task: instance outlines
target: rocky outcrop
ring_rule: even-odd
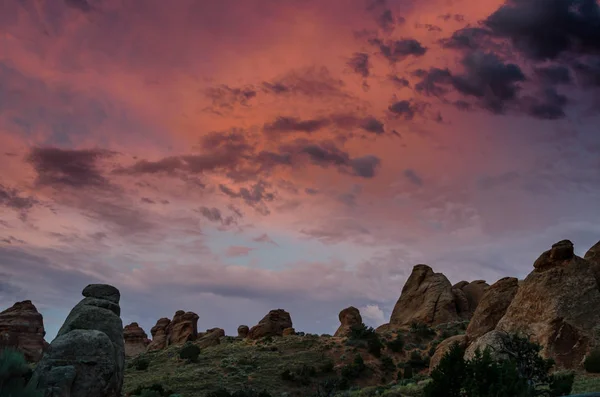
[[[198,345],[200,348],[204,348],[220,344],[220,339],[225,336],[225,331],[220,328],[215,328],[207,330],[207,332],[200,335],[194,344]]]
[[[195,341],[198,335],[197,324],[199,317],[195,312],[185,312],[182,310],[178,310],[167,328],[168,340],[168,345],[182,345],[189,341]]]
[[[160,318],[157,322],[155,326],[151,328],[152,339],[147,348],[148,352],[149,351],[161,350],[167,347],[168,341],[168,337],[167,330],[171,322],[171,320],[167,318]]]
[[[238,334],[238,337],[242,338],[246,338],[248,335],[249,331],[249,327],[246,325],[240,325],[237,330]]]
[[[465,294],[468,301],[469,306],[469,310],[472,314],[475,311],[489,286],[484,280],[476,280],[469,283],[461,288]]]
[[[282,336],[288,336],[295,335],[296,333],[295,329],[292,327],[288,327],[290,328],[285,328],[282,332]]]
[[[125,346],[125,353],[126,357],[133,357],[138,355],[146,351],[150,341],[147,336],[144,330],[135,322],[134,322],[124,327],[123,333]]]
[[[30,382],[32,386],[42,390],[44,396],[95,397],[121,397],[124,372],[125,352],[123,334],[123,326],[120,316],[120,292],[110,285],[93,284],[86,287],[83,291],[84,299],[73,308],[46,353],[36,367]]]
[[[272,310],[256,325],[251,328],[248,334],[248,338],[253,339],[257,339],[268,336],[282,336],[284,329],[293,327],[291,317],[289,313],[282,309],[278,309],[276,310]]]
[[[340,325],[333,336],[340,337],[347,336],[353,326],[357,326],[362,324],[363,322],[360,312],[357,308],[351,306],[340,311],[339,316]]]
[[[530,335],[532,339],[543,346],[542,354],[555,360],[558,367],[569,368],[577,368],[588,351],[595,345],[599,345],[600,325],[600,287],[597,280],[593,263],[574,255],[572,242],[564,240],[553,245],[551,250],[544,252],[534,263],[535,268],[524,280],[502,319],[498,323],[496,330],[514,333],[519,332]]]
[[[467,296],[463,290],[456,288],[452,288],[452,293],[455,303],[457,315],[462,319],[467,320],[471,317],[472,313]]]
[[[413,322],[423,323],[429,325],[435,325],[457,321],[461,319],[457,311],[455,296],[452,291],[452,286],[446,276],[440,273],[434,273],[431,267],[423,264],[419,264],[414,267],[412,272],[405,284],[402,290],[401,295],[396,304],[391,315],[390,322],[390,326],[395,327],[403,327],[408,326]]]
[[[429,368],[430,372],[437,366],[444,355],[449,351],[453,344],[458,343],[461,349],[465,349],[467,345],[467,339],[466,335],[456,335],[443,340],[437,347],[434,354],[431,358]]]
[[[15,303],[12,307],[0,312],[0,351],[4,348],[11,348],[20,351],[28,362],[37,362],[41,359],[44,352],[48,345],[44,339],[45,333],[42,316],[37,310],[30,300]]]
[[[506,277],[499,280],[491,286],[487,288],[472,317],[467,328],[466,334],[470,340],[474,340],[487,333],[494,330],[499,321],[503,317],[517,292],[519,287],[517,278],[510,277]]]
[[[492,358],[497,359],[508,359],[509,357],[505,352],[504,354],[506,344],[508,340],[508,334],[495,330],[493,330],[473,341],[469,340],[469,345],[465,352],[464,358],[469,360],[473,358],[478,348],[481,354],[487,348],[489,351]]]

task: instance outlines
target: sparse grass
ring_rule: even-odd
[[[578,373],[575,377],[571,394],[580,394],[585,393],[596,392],[600,391],[600,375],[594,375],[582,373]]]

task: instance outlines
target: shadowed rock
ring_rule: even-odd
[[[251,328],[248,335],[248,338],[253,339],[257,339],[268,336],[282,336],[284,329],[293,327],[291,317],[289,313],[282,309],[278,309],[276,310],[272,310],[256,325]]]
[[[45,397],[63,396],[74,397],[120,397],[123,383],[125,354],[122,322],[120,318],[119,291],[114,287],[107,285],[90,285],[82,291],[85,298],[73,308],[44,356],[37,366],[30,381],[33,386],[43,391]]]
[[[138,355],[146,351],[148,346],[150,342],[144,330],[135,322],[125,326],[123,333],[125,346],[125,353],[126,357],[133,357]]]
[[[167,329],[171,322],[171,320],[167,318],[160,318],[157,322],[155,326],[151,328],[152,339],[146,350],[151,351],[160,350],[166,348],[168,341]]]
[[[340,311],[339,316],[340,325],[333,336],[339,337],[348,336],[353,326],[357,326],[362,324],[363,322],[360,312],[357,308],[351,306]]]
[[[44,339],[45,333],[42,316],[37,310],[30,300],[15,303],[12,307],[0,312],[0,351],[4,348],[12,348],[21,352],[27,361],[32,362],[38,362],[41,358],[48,345]]]
[[[248,336],[249,331],[249,327],[246,325],[240,325],[237,330],[238,334],[238,337],[245,338]]]
[[[444,355],[449,351],[453,344],[457,343],[462,349],[466,348],[467,344],[467,339],[466,335],[456,335],[443,340],[437,347],[434,354],[431,358],[429,368],[430,373],[437,366]]]
[[[168,340],[168,345],[182,345],[189,341],[195,341],[198,335],[197,324],[199,317],[195,312],[186,312],[178,310],[167,328]]]

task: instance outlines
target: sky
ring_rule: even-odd
[[[123,323],[138,322],[148,333],[157,320],[183,310],[199,314],[199,330],[220,327],[233,336],[239,324],[254,325],[272,308],[290,311],[296,331],[332,334],[338,326],[338,311],[351,305],[360,308],[367,325],[385,324],[413,266],[424,262],[453,282],[483,279],[490,284],[504,276],[526,277],[539,254],[561,239],[571,239],[579,256],[600,239],[600,6],[596,0],[205,0],[14,0],[0,3],[0,311],[20,300],[31,299],[43,316],[50,341],[88,283],[108,283],[120,288]]]

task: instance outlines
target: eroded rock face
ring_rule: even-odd
[[[195,312],[186,312],[178,310],[167,328],[168,340],[168,345],[181,345],[187,342],[196,340],[198,335],[197,324],[199,317]]]
[[[553,245],[552,249],[543,253],[534,264],[535,268],[521,284],[504,317],[499,322],[495,330],[513,333],[520,332],[531,335],[532,339],[543,346],[542,354],[555,360],[558,367],[569,368],[577,368],[586,354],[594,344],[598,345],[600,325],[600,288],[595,275],[594,264],[572,254],[572,245],[567,239]]]
[[[43,353],[47,347],[47,343],[44,339],[45,333],[42,316],[37,310],[30,300],[15,303],[12,307],[0,312],[0,351],[4,348],[12,348],[22,352],[26,360],[30,362],[38,362],[42,357]]]
[[[390,320],[390,326],[395,327],[404,327],[408,326],[413,322],[423,323],[429,325],[435,325],[458,321],[461,319],[457,311],[456,303],[450,282],[443,274],[433,272],[432,268],[426,265],[415,265],[412,272],[402,290],[401,295],[394,308]]]
[[[505,353],[505,349],[508,339],[508,335],[500,331],[494,330],[485,334],[473,341],[469,341],[469,345],[465,352],[464,358],[468,360],[472,359],[478,349],[482,353],[487,348],[489,348],[491,357],[497,360],[502,359],[509,359],[508,355]]]
[[[499,280],[486,290],[473,315],[467,328],[466,334],[470,340],[474,340],[487,333],[494,330],[499,321],[503,317],[516,294],[519,288],[518,279],[513,277],[506,277]]]
[[[291,317],[289,313],[282,309],[278,309],[276,310],[272,310],[256,325],[251,328],[248,335],[248,338],[253,339],[257,339],[268,336],[282,336],[284,329],[293,327]]]
[[[171,322],[171,320],[167,318],[160,318],[157,322],[155,326],[151,328],[152,339],[147,348],[148,351],[160,350],[165,349],[168,343],[168,339],[167,330]]]
[[[467,339],[466,335],[455,335],[444,340],[438,345],[433,356],[431,357],[430,364],[429,368],[430,372],[437,366],[444,355],[449,351],[451,347],[454,343],[458,343],[461,348],[465,349],[467,345]]]
[[[295,329],[291,327],[287,328],[285,328],[282,332],[282,336],[288,336],[295,335],[296,333]]]
[[[484,280],[475,280],[462,287],[462,290],[465,294],[469,304],[469,310],[473,313],[476,309],[489,286]]]
[[[361,325],[363,321],[360,312],[357,308],[351,306],[340,311],[339,316],[340,325],[333,336],[339,337],[348,336],[352,327],[354,326]]]
[[[120,397],[123,384],[125,353],[122,322],[120,318],[119,291],[114,287],[107,285],[89,285],[83,291],[84,298],[71,311],[48,350],[36,367],[31,380],[33,386],[41,389],[46,397],[54,396],[83,397]]]
[[[225,331],[220,328],[214,328],[208,330],[198,338],[194,344],[198,345],[200,348],[204,348],[220,344],[220,339],[225,336]]]
[[[246,325],[240,325],[237,330],[238,334],[238,337],[242,338],[246,338],[248,335],[249,331],[249,327]]]
[[[125,353],[126,357],[133,357],[138,355],[146,351],[150,341],[147,336],[144,330],[135,322],[125,326],[123,333],[125,345]]]

